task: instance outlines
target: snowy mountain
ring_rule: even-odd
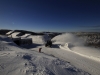
[[[73,66],[68,62],[60,59],[51,55],[50,55],[43,53],[39,53],[36,51],[29,50],[19,47],[13,43],[10,39],[5,36],[0,36],[0,75],[89,75],[88,73],[81,70]]]
[[[14,43],[12,39],[6,36],[2,35],[0,35],[0,75],[99,75],[100,73],[99,68],[100,70],[100,50],[94,48],[86,47],[84,45],[84,41],[83,41],[75,35],[69,33],[66,33],[59,35],[53,38],[53,40],[52,38],[53,44],[51,48],[45,47],[44,45],[44,41],[45,43],[48,39],[52,39],[49,36],[45,35],[37,35],[25,34],[19,37],[26,38],[32,38],[32,43],[31,45],[19,46]],[[12,34],[15,38],[18,37],[15,32]],[[41,49],[42,47],[41,53],[38,52],[40,47]]]

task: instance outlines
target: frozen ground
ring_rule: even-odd
[[[82,43],[84,43],[80,41],[76,43],[75,43],[77,39],[72,35],[68,34],[63,34],[65,35],[61,35],[54,38],[53,41],[56,41],[53,44],[52,48],[43,47],[45,46],[43,44],[45,40],[44,38],[46,37],[38,36],[31,36],[28,38],[32,37],[32,38],[35,43],[29,47],[30,46],[25,46],[31,49],[27,49],[25,48],[19,47],[15,44],[11,40],[4,36],[0,36],[0,75],[99,75],[100,73],[99,68],[100,70],[100,62],[97,60],[91,58],[87,58],[89,57],[88,52],[86,55],[86,50],[84,51],[82,51],[86,48],[82,46]],[[70,43],[74,42],[72,47],[68,47],[68,48],[64,46],[66,42],[70,42]],[[42,53],[39,53],[38,50],[41,46],[42,48]],[[62,47],[66,49],[63,49],[59,47],[62,43]],[[80,54],[78,54],[74,52],[78,52]],[[96,55],[94,52],[93,56]],[[65,40],[66,37],[69,38]],[[63,37],[63,40],[60,38]],[[79,44],[80,42],[81,44],[81,45]],[[37,45],[37,46],[35,46],[33,45]],[[83,54],[85,56],[82,56]],[[93,57],[96,58],[96,57],[97,56]],[[70,36],[70,38],[69,37],[67,36]],[[32,46],[34,47],[33,49]],[[36,44],[40,44],[38,45]],[[81,53],[82,55],[80,55]],[[84,48],[81,48],[82,47]],[[71,50],[73,51],[70,51]]]

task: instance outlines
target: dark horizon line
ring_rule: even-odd
[[[95,29],[96,30],[98,31],[65,31],[61,32],[57,31],[32,31],[19,29],[15,29],[15,30],[19,30],[32,32],[55,32],[60,33],[73,32],[100,32],[100,29],[97,29],[99,30]],[[1,30],[7,30],[14,31],[12,29],[0,29]],[[90,30],[92,30],[91,28]]]

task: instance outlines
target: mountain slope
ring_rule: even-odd
[[[79,69],[78,69],[70,64],[69,62],[65,61],[62,60],[51,55],[50,55],[43,53],[39,53],[35,51],[30,50],[19,47],[15,44],[8,38],[5,36],[0,36],[0,75],[90,75],[90,74]]]

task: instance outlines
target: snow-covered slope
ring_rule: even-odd
[[[82,71],[82,70],[75,67],[70,64],[69,62],[65,61],[62,60],[58,58],[51,55],[50,55],[43,53],[39,53],[35,51],[29,50],[19,47],[13,43],[10,39],[5,36],[0,36],[0,75],[89,75],[89,73]]]
[[[73,51],[73,52],[86,57],[99,61],[100,61],[100,57],[99,53],[100,55],[100,50],[98,49],[87,47],[84,46],[83,41],[78,38],[75,36],[71,34],[68,33],[64,34],[57,36],[51,40],[55,41],[56,44],[62,44],[58,46],[61,48],[61,49]],[[71,45],[72,45],[72,46],[71,47]]]
[[[100,70],[100,58],[98,57],[100,57],[99,53],[100,55],[100,50],[93,48],[86,47],[81,44],[84,42],[76,41],[77,36],[76,38],[71,34],[64,34],[66,35],[61,35],[57,36],[51,40],[55,41],[54,42],[52,48],[48,48],[42,47],[42,52],[46,53],[47,54],[51,54],[64,60],[69,61],[74,65],[79,68],[83,69],[83,70],[88,72],[92,75],[99,75],[100,73],[99,68]],[[69,42],[73,45],[72,47],[68,47],[68,45],[64,47],[65,42],[66,43]],[[63,49],[61,48],[60,50],[59,46],[62,45]],[[77,44],[73,42],[78,42],[78,44]],[[68,35],[70,36],[65,36]],[[31,49],[34,50],[36,49]],[[36,50],[38,50],[37,48]]]
[[[22,38],[26,38],[32,34],[26,34],[21,36]]]
[[[13,30],[8,32],[7,31],[6,35],[9,35],[14,32]]]
[[[44,47],[42,47],[42,52],[46,53],[47,54],[51,54],[61,59],[71,62],[71,64],[72,64],[78,68],[79,68],[91,74],[92,75],[99,75],[100,73],[99,68],[100,70],[100,62],[94,60],[80,55],[71,51],[67,50],[65,50],[57,48],[47,48],[47,49]],[[31,50],[36,50],[36,51],[39,49],[33,49]]]
[[[44,42],[48,39],[49,39],[49,37],[39,36],[31,36],[33,35],[28,36],[28,38],[32,38],[33,42],[33,45],[31,47],[31,49],[27,49],[20,47],[13,43],[11,39],[10,39],[5,36],[0,36],[0,75],[35,75],[91,75],[100,75],[100,70],[99,72],[100,66],[100,61],[99,57],[100,51],[94,48],[91,48],[83,46],[83,42],[75,36],[71,34],[67,33],[65,34],[59,35],[52,39],[53,43],[53,44],[52,48],[48,48],[43,46]],[[38,50],[41,46],[42,48],[42,53],[38,53]],[[38,44],[37,43],[41,45],[37,45],[37,47],[34,46],[34,44]],[[63,47],[63,50],[61,47],[61,50],[59,46]],[[71,47],[70,45],[71,43]],[[33,46],[33,49],[32,47]]]
[[[18,38],[18,36],[17,35],[21,33],[19,32],[15,32],[13,33],[7,37]]]

